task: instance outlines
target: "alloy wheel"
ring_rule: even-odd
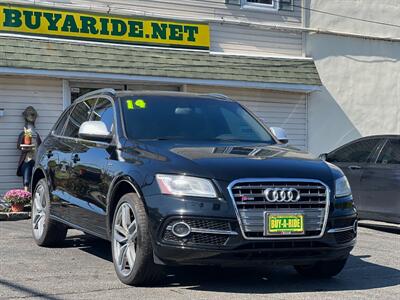
[[[36,190],[34,196],[32,206],[32,220],[33,232],[36,239],[38,240],[42,237],[44,230],[44,226],[46,218],[45,207],[46,207],[45,192],[44,194],[45,188],[41,185],[39,185]]]
[[[117,267],[117,270],[124,276],[129,276],[134,268],[134,264],[136,259],[137,243],[137,223],[134,212],[130,204],[124,202],[118,209],[114,223],[113,232],[113,245],[114,261]]]

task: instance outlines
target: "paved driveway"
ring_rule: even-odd
[[[264,299],[268,298],[277,299],[397,299],[400,294],[400,232],[387,232],[366,228],[360,228],[358,243],[345,270],[337,278],[330,280],[309,280],[301,278],[290,267],[255,270],[210,269],[188,268],[172,270],[164,285],[156,288],[134,288],[123,285],[116,278],[111,260],[109,243],[84,236],[77,231],[70,230],[69,237],[63,248],[42,249],[35,245],[31,237],[29,221],[17,221],[13,222],[0,222],[0,299],[40,299],[123,299]]]

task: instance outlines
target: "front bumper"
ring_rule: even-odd
[[[159,195],[146,197],[152,235],[155,262],[159,264],[172,265],[207,265],[246,266],[264,264],[272,264],[301,265],[323,260],[333,260],[347,257],[355,244],[357,235],[352,226],[357,218],[355,207],[331,205],[326,228],[321,238],[294,239],[282,238],[271,240],[257,240],[245,239],[242,235],[237,217],[232,206],[232,202],[222,199],[185,199]],[[212,231],[195,232],[184,238],[177,238],[171,234],[171,224],[182,220],[188,222],[194,227],[207,227]],[[219,231],[214,235],[213,230]]]

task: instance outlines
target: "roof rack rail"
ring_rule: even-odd
[[[109,93],[115,96],[116,92],[113,88],[103,88],[105,89],[101,89],[95,90],[91,92],[85,94],[76,99],[74,102],[77,102],[84,98],[87,98],[89,96],[96,95],[102,93]]]
[[[210,93],[205,95],[212,96],[218,98],[227,100],[231,100],[232,99],[227,96],[223,94],[215,93]]]

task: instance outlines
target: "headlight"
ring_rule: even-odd
[[[350,185],[345,175],[342,177],[341,177],[335,181],[335,196],[338,197],[342,197],[346,196],[351,195],[351,190]]]
[[[157,182],[163,194],[173,195],[180,196],[191,196],[212,198],[216,198],[217,194],[213,185],[211,181],[206,179],[181,175],[177,175],[157,174],[156,177]]]

